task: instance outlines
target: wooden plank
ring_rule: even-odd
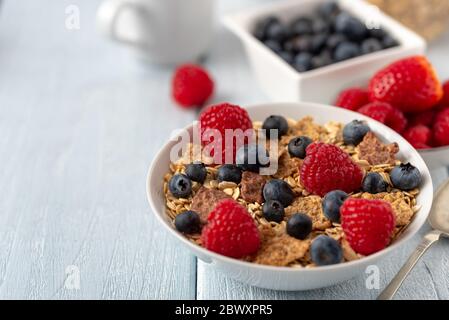
[[[0,157],[2,164],[0,171],[0,189],[2,193],[0,204],[0,298],[27,298],[162,299],[191,299],[195,297],[196,260],[187,252],[179,249],[154,219],[146,201],[145,179],[150,160],[173,129],[183,127],[194,118],[194,113],[183,111],[173,105],[169,93],[170,71],[162,68],[142,68],[127,52],[95,34],[95,10],[100,1],[69,1],[79,6],[81,15],[81,30],[69,31],[64,26],[66,2],[47,1],[7,1],[2,9],[0,42],[4,43],[0,61]],[[80,270],[80,290],[65,286],[66,268],[72,265]]]

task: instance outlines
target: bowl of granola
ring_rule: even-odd
[[[329,286],[352,278],[397,250],[415,234],[425,222],[432,204],[433,190],[428,168],[416,150],[397,133],[384,125],[361,114],[335,107],[311,103],[272,103],[242,108],[228,104],[212,106],[203,111],[198,122],[187,127],[163,146],[152,162],[147,177],[147,197],[153,212],[165,230],[176,238],[185,250],[189,250],[207,264],[230,277],[247,284],[275,290],[305,290]],[[231,147],[225,144],[216,134],[234,129]],[[209,129],[213,129],[214,138],[210,139]]]

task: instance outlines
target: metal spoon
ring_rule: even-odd
[[[393,298],[405,279],[422,256],[432,244],[439,240],[441,236],[449,236],[449,179],[440,187],[435,196],[433,206],[430,214],[428,220],[432,228],[430,232],[425,235],[423,240],[397,274],[379,296],[377,300],[388,300]]]

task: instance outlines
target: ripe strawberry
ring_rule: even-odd
[[[400,110],[393,107],[390,104],[382,102],[371,102],[358,110],[359,113],[363,114],[372,118],[388,126],[394,130],[400,133],[404,130],[407,125],[407,120],[404,115]]]
[[[172,95],[175,101],[181,106],[186,108],[195,107],[200,107],[209,99],[213,92],[214,86],[213,81],[205,69],[200,66],[192,64],[185,64],[176,69],[172,81]]]
[[[209,149],[210,155],[214,157],[215,164],[230,163],[234,163],[236,151],[242,144],[250,143],[249,132],[247,130],[252,130],[252,122],[246,110],[238,106],[227,103],[223,103],[208,107],[199,115],[201,142],[205,148]],[[234,133],[233,139],[226,139],[226,132]],[[219,152],[215,152],[217,148],[220,148]]]
[[[444,108],[446,109],[443,109],[437,114],[435,118],[435,122],[433,128],[433,136],[435,143],[439,146],[444,146],[449,145],[449,108]]]
[[[356,87],[352,87],[342,91],[337,98],[335,102],[335,105],[340,107],[354,111],[358,109],[369,102],[368,91],[364,89]]]
[[[441,83],[438,79],[435,71],[429,61],[423,56],[414,56],[400,60],[379,71],[371,80],[369,86],[369,93],[371,101],[378,101],[390,103],[393,106],[398,108],[404,112],[418,112],[430,109],[436,105],[443,97],[443,91]]]
[[[422,125],[415,125],[417,126],[410,127],[403,133],[403,137],[412,144],[412,146],[418,149],[428,148],[430,142],[432,137],[432,133],[430,129],[426,126]]]
[[[300,170],[300,178],[303,185],[308,192],[323,196],[329,192],[335,190],[341,190],[349,193],[358,190],[361,186],[363,175],[361,168],[353,162],[349,155],[337,146],[331,144],[321,143],[311,143],[306,150],[306,156]]]
[[[354,251],[363,255],[369,255],[383,249],[389,244],[395,225],[395,218],[392,207],[388,202],[381,200],[373,200],[353,198],[349,198],[343,204],[340,210],[342,226],[346,239]]]
[[[229,257],[238,258],[242,258],[257,252],[260,246],[260,236],[255,222],[246,209],[234,200],[230,199],[226,199],[219,202],[211,212],[208,217],[208,224],[203,228],[201,237],[204,247],[212,251]]]

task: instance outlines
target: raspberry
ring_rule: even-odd
[[[308,192],[323,196],[329,192],[335,190],[341,190],[350,193],[360,189],[363,176],[363,172],[359,166],[353,162],[349,155],[335,145],[323,143],[313,143],[306,148],[306,156],[300,170],[300,176],[302,184]]]
[[[426,126],[422,125],[415,125],[417,126],[410,127],[403,133],[403,137],[414,147],[417,149],[421,149],[424,147],[429,145],[432,135],[431,129]]]
[[[209,99],[213,92],[214,86],[213,80],[211,79],[206,70],[197,65],[191,64],[186,64],[179,67],[175,72],[172,81],[172,96],[179,105],[186,108],[193,107],[198,107],[204,104]]]
[[[374,200],[351,198],[344,202],[340,210],[343,231],[348,242],[353,250],[363,255],[368,255],[379,251],[385,248],[390,241],[395,225],[395,217],[391,206],[388,202],[381,200]]]
[[[210,155],[214,157],[215,164],[230,163],[234,163],[236,151],[241,145],[249,143],[250,137],[246,131],[252,129],[252,122],[246,110],[236,105],[225,103],[214,105],[207,108],[201,113],[199,118],[200,124],[200,129],[201,143],[209,148]],[[231,141],[226,141],[226,130],[233,130],[234,136]],[[221,147],[220,152],[215,152],[215,147]],[[242,130],[241,132],[235,131],[239,129]]]
[[[442,102],[441,100],[440,105],[447,106],[449,106],[449,80],[443,84],[443,93],[444,91]]]
[[[219,202],[211,212],[208,217],[208,224],[203,228],[201,237],[204,247],[212,251],[229,257],[240,258],[253,254],[260,248],[260,236],[256,225],[253,219],[245,208],[232,199],[226,199]]]
[[[435,118],[435,122],[433,128],[433,136],[435,143],[439,146],[444,146],[449,145],[449,108],[446,108],[441,111],[437,114]]]
[[[435,111],[433,108],[432,110],[428,110],[423,112],[411,114],[408,115],[408,121],[410,126],[422,125],[430,127],[433,123],[433,122],[435,115]]]
[[[388,126],[394,130],[400,133],[404,130],[407,124],[407,120],[404,115],[400,110],[393,107],[390,104],[381,102],[371,102],[358,110],[359,113],[363,114],[372,118]]]
[[[368,91],[361,88],[355,87],[353,88],[349,88],[341,92],[337,98],[335,105],[340,107],[354,111],[358,109],[369,102]]]
[[[429,149],[433,147],[429,145],[424,143],[423,143],[418,142],[413,145],[415,149]]]

